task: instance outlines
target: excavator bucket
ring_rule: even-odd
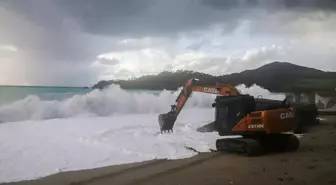
[[[173,131],[173,127],[175,122],[177,118],[176,114],[173,112],[169,112],[165,114],[160,114],[158,117],[159,124],[161,133],[163,132],[167,132],[168,130],[168,132]]]

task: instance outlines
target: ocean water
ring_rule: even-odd
[[[7,104],[23,99],[30,96],[36,96],[40,98],[42,100],[54,100],[61,101],[74,96],[75,95],[83,95],[88,93],[92,91],[92,89],[90,88],[78,87],[59,87],[37,86],[0,86],[0,105]],[[160,91],[152,90],[144,90],[141,89],[137,90],[125,90],[128,92],[143,92],[156,93],[156,94],[160,93]]]
[[[34,86],[0,86],[0,105],[5,104],[7,104],[13,102],[17,100],[23,99],[30,95],[35,95],[39,97],[43,100],[63,100],[77,94],[83,94],[87,93],[91,91],[92,90],[88,88],[72,87],[54,87]]]

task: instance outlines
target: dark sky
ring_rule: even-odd
[[[147,74],[153,74],[164,70],[189,69],[217,74],[236,72],[255,67],[276,60],[282,60],[327,70],[336,70],[333,60],[336,54],[332,52],[336,45],[334,29],[336,24],[334,9],[336,5],[336,0],[150,0],[17,0],[2,0],[0,4],[0,58],[2,65],[0,69],[0,84],[53,85],[91,85],[100,79],[125,78]]]

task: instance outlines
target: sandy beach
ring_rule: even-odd
[[[221,153],[217,152],[207,153],[203,153],[191,158],[175,160],[157,160],[131,164],[122,165],[86,170],[61,173],[36,180],[11,183],[6,183],[9,185],[42,185],[46,184],[51,185],[63,184],[80,185],[131,184],[167,184],[171,185],[176,184],[192,184],[196,185],[207,184],[248,184],[252,185],[273,184],[336,184],[336,116],[323,116],[320,125],[312,127],[309,132],[300,138],[301,145],[298,151],[289,153],[283,153],[269,154],[257,157],[250,158],[236,153]]]

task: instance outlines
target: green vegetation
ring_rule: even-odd
[[[223,83],[227,83],[233,85],[246,84],[244,85],[250,86],[256,84],[265,88],[273,92],[329,92],[335,92],[336,84],[336,72],[326,72],[319,70],[302,66],[296,65],[286,62],[274,62],[253,70],[247,70],[239,73],[227,74],[229,75],[213,76],[208,74],[192,71],[163,72],[157,75],[149,75],[130,80],[119,80],[101,81],[92,87],[95,88],[102,89],[111,84],[118,84],[125,89],[138,89],[161,90],[165,89],[170,90],[175,90],[180,87],[183,86],[186,81],[191,78],[198,78],[202,80],[217,80]]]

